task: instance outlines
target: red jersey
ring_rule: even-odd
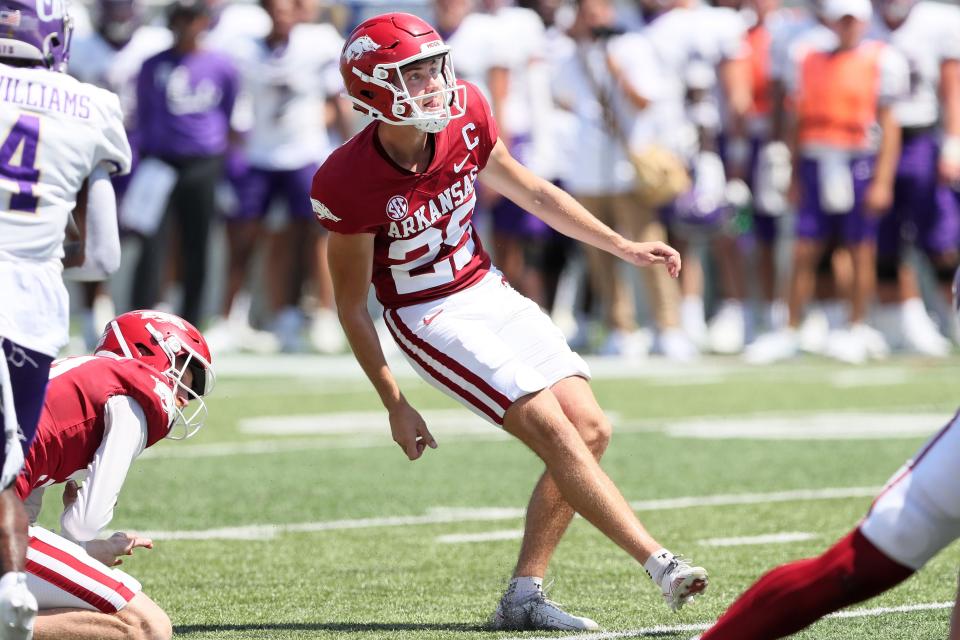
[[[87,467],[101,444],[104,432],[104,407],[109,399],[115,396],[129,396],[142,407],[148,423],[148,447],[165,437],[176,415],[174,394],[168,381],[153,368],[137,360],[104,356],[84,356],[59,360],[52,366],[44,404],[35,439],[16,482],[16,492],[23,500],[37,487],[64,482],[74,473]]]
[[[406,171],[391,160],[375,135],[380,123],[375,121],[331,154],[314,176],[311,197],[318,220],[329,230],[345,234],[372,233],[375,237],[372,281],[378,298],[387,309],[410,305],[447,296],[479,281],[490,268],[490,261],[472,224],[476,201],[475,184],[478,172],[483,169],[498,138],[498,132],[488,104],[478,89],[470,83],[461,82],[466,88],[466,115],[452,121],[439,133],[433,134],[434,154],[426,170],[420,173]]]

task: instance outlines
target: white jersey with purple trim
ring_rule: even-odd
[[[960,7],[924,0],[914,6],[904,22],[893,32],[876,15],[872,28],[871,35],[890,43],[905,57],[909,68],[909,94],[895,104],[895,112],[901,125],[905,127],[924,127],[936,125],[939,119],[940,102],[939,93],[942,62],[949,60],[960,60]]]
[[[54,357],[67,340],[68,319],[67,294],[60,277],[66,224],[83,184],[97,166],[104,165],[112,174],[130,171],[131,152],[117,95],[63,74],[42,69],[13,67],[0,64],[0,300],[0,334],[28,348]]]
[[[170,47],[173,39],[171,32],[165,28],[147,25],[139,27],[133,34],[129,42],[119,49],[115,49],[98,33],[91,33],[86,37],[72,40],[69,73],[80,81],[96,85],[114,92],[118,95],[128,129],[135,119],[136,107],[136,80],[143,62],[148,58]]]
[[[339,94],[343,88],[338,65],[343,40],[334,27],[328,24],[305,24],[294,27],[286,46],[270,48],[264,39],[248,39],[235,46],[232,52],[242,75],[243,90],[250,104],[252,120],[246,141],[246,154],[251,165],[264,169],[290,170],[321,162],[329,154],[331,147],[325,122],[326,100]]]

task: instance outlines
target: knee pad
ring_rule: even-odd
[[[884,284],[897,282],[899,273],[900,260],[898,256],[878,256],[876,263],[876,275],[878,283]],[[952,271],[950,277],[952,281]]]

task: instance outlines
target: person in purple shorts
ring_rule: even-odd
[[[800,348],[798,329],[805,308],[813,294],[816,267],[826,246],[832,241],[849,251],[853,261],[853,283],[849,297],[849,326],[832,332],[827,338],[826,355],[855,364],[887,353],[882,336],[866,324],[867,312],[875,291],[876,236],[878,220],[892,205],[894,175],[900,148],[900,130],[891,105],[904,94],[908,74],[905,61],[891,46],[864,38],[872,13],[871,0],[827,0],[822,14],[837,36],[837,44],[829,49],[810,49],[799,51],[799,60],[788,81],[796,107],[796,168],[793,187],[799,200],[791,282],[789,293],[789,327],[760,337],[744,354],[749,362],[764,363],[796,356]]]
[[[166,184],[167,206],[153,230],[146,232],[133,282],[131,305],[136,308],[154,308],[161,297],[161,277],[170,235],[176,222],[181,243],[183,299],[180,315],[192,323],[198,323],[205,280],[210,227],[215,211],[215,189],[222,175],[223,159],[230,134],[230,120],[239,83],[234,65],[224,54],[204,49],[200,41],[210,22],[208,7],[202,0],[179,0],[168,7],[168,25],[174,36],[174,46],[144,61],[137,82],[137,118],[141,161],[137,172],[152,171],[151,182]]]
[[[891,345],[931,356],[945,357],[952,347],[927,314],[912,270],[902,259],[906,243],[912,243],[928,257],[945,301],[949,300],[951,278],[960,258],[960,206],[950,190],[950,182],[960,177],[960,37],[960,8],[935,2],[910,0],[882,0],[878,5],[881,21],[876,22],[877,35],[901,52],[908,61],[911,73],[909,94],[894,107],[903,129],[903,147],[894,189],[894,203],[890,214],[881,221],[878,242],[878,296],[881,304],[877,318],[878,325]],[[939,122],[943,128],[943,144],[940,140]]]
[[[221,318],[207,332],[214,350],[244,346],[243,333],[249,325],[232,319],[231,309],[245,282],[253,254],[265,232],[263,222],[273,203],[279,201],[290,220],[278,234],[266,266],[268,306],[280,347],[287,352],[299,350],[302,319],[298,305],[303,281],[299,274],[313,271],[319,304],[314,316],[311,334],[313,345],[321,352],[338,352],[346,346],[336,315],[325,257],[326,235],[313,221],[314,213],[308,196],[314,172],[332,149],[327,125],[339,125],[339,135],[347,137],[345,116],[349,109],[338,95],[342,89],[338,62],[343,39],[331,24],[309,24],[294,0],[261,0],[273,26],[264,38],[240,40],[231,52],[241,73],[242,89],[252,108],[252,125],[245,135],[244,154],[248,166],[234,181],[238,204],[227,220],[229,251],[228,282]]]

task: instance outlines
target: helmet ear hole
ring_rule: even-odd
[[[147,346],[142,343],[137,342],[135,346],[141,356],[148,356],[153,354],[152,350],[150,350]]]

